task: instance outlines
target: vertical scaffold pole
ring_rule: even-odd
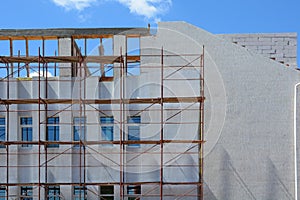
[[[38,182],[38,199],[41,199],[41,106],[41,84],[40,86],[41,78],[41,67],[40,65],[41,61],[40,46],[38,50],[39,55],[38,60],[38,99],[39,97],[38,102]],[[28,40],[26,40],[26,44],[28,47]],[[27,71],[27,76],[29,72],[30,71]]]
[[[163,109],[164,109],[163,105],[164,91],[164,72],[163,74],[164,56],[163,48],[162,46],[161,53],[161,89],[160,87],[161,91],[160,106],[160,126],[160,152],[161,150],[160,159],[160,199],[162,200],[163,198],[163,152],[163,138],[164,132],[163,134],[164,122],[164,114]]]
[[[203,164],[204,158],[203,159],[204,153],[204,45],[202,48],[202,53],[200,57],[200,96],[202,99],[200,102],[200,107],[199,130],[199,140],[200,138],[199,153],[199,191],[198,198],[199,200],[203,200],[203,196],[204,192],[203,193],[204,174],[204,162]]]
[[[9,199],[9,144],[6,144],[6,199]],[[9,141],[10,125],[9,127],[10,119],[10,106],[8,103],[6,106],[7,112],[7,116],[6,114],[7,120],[6,119],[7,126],[6,131],[7,135],[6,139],[7,143]],[[10,84],[9,77],[9,65],[7,62],[6,66],[7,74],[7,99],[11,98],[10,97],[10,89],[9,82]]]
[[[120,49],[120,58],[119,62],[120,62],[119,72],[120,76],[119,75],[119,80],[120,94],[119,92],[120,100],[120,114],[120,124],[119,122],[120,130],[120,159],[119,163],[120,167],[119,172],[120,170],[120,178],[119,182],[120,186],[120,200],[124,199],[123,198],[124,189],[123,186],[123,108],[122,110],[123,106],[123,80],[122,82],[123,76],[123,67],[122,62],[123,64],[122,50],[122,46]]]

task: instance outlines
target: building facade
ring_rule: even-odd
[[[34,30],[0,30],[1,43],[0,122],[0,186],[0,199],[189,199],[294,199],[297,192],[297,155],[295,137],[298,128],[296,114],[298,90],[295,86],[300,80],[299,73],[294,67],[297,60],[273,60],[237,44],[221,35],[215,35],[183,22],[163,22],[158,25],[157,33],[151,34],[149,29],[116,28],[112,29],[56,29]],[[298,47],[296,43],[288,42],[289,48],[284,58]]]

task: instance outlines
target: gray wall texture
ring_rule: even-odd
[[[286,66],[297,67],[297,33],[270,33],[266,34],[259,33],[255,34],[219,34],[218,36],[230,41],[252,51],[265,56],[286,65]]]
[[[160,23],[156,38],[147,42],[147,46],[159,45],[177,54],[197,52],[203,44],[205,48],[205,64],[206,100],[205,161],[204,176],[206,187],[204,199],[238,199],[293,199],[295,195],[294,185],[295,181],[294,177],[295,173],[293,151],[293,113],[294,85],[300,81],[299,72],[249,50],[189,24],[181,22]]]
[[[159,53],[163,46],[164,51],[175,55],[200,54],[204,45],[205,51],[205,94],[206,98],[205,107],[205,156],[204,160],[205,200],[260,200],[271,199],[289,200],[295,198],[295,182],[293,126],[294,85],[300,81],[300,72],[233,43],[232,40],[224,39],[219,35],[215,35],[184,22],[160,22],[158,28],[157,35],[141,37],[141,54],[153,55]],[[161,57],[141,56],[141,75],[136,77],[126,76],[126,97],[159,97],[159,72],[142,66],[157,66]],[[184,146],[170,146],[165,148],[174,155],[164,157],[165,162],[181,154],[174,169],[166,165],[164,171],[165,181],[181,182],[196,181],[198,172],[197,156],[183,155]],[[245,35],[243,46],[251,46],[262,53],[269,48],[276,48],[276,53],[265,53],[283,56],[275,60],[280,61],[293,55],[296,44],[293,39],[296,35],[291,35],[290,39],[285,41],[286,36],[278,37],[272,36],[264,37],[258,36],[247,44]],[[49,182],[77,181],[79,170],[70,166],[80,162],[76,153],[71,159],[66,155],[53,163],[49,170]],[[51,98],[78,98],[80,93],[78,80],[71,77],[54,77],[48,86],[42,85],[42,88],[48,87]],[[158,180],[159,174],[160,158],[149,159],[150,154],[145,154],[130,163],[139,166],[130,170],[148,170],[152,172],[145,173],[126,173],[126,181],[133,181]],[[12,169],[10,178],[11,182],[25,182],[37,180],[37,169],[25,166],[36,163],[36,155],[27,155],[22,157],[15,156],[11,158],[10,165],[21,165]],[[87,78],[87,98],[94,99],[119,98],[119,79],[115,78],[113,82],[98,82],[98,77]],[[111,163],[91,151],[86,163],[93,165],[104,164],[101,169],[90,167],[87,177],[89,181],[100,180],[104,182],[111,182],[118,181],[118,172],[112,168],[107,167]],[[32,81],[15,81],[11,86],[11,98],[37,98],[37,84]],[[165,96],[173,95],[177,96],[196,95],[195,91],[199,91],[199,86],[189,82],[170,81],[166,85]],[[181,125],[177,127],[166,127],[167,131],[165,135],[166,139],[182,138],[194,139],[193,132],[197,132],[197,125]],[[193,186],[179,187],[167,186],[164,191],[174,194],[185,194],[191,190],[194,196],[197,188]],[[165,62],[169,65],[180,65],[187,62],[197,65],[191,58],[183,56],[179,59],[166,58]],[[73,116],[78,116],[78,111],[74,107],[60,113],[62,122],[70,122]],[[99,126],[93,125],[87,129],[87,139],[96,140],[100,139],[99,130]],[[182,112],[180,122],[185,122],[199,119],[198,112]],[[150,126],[143,126],[141,130],[141,137],[155,138],[159,135],[148,135],[160,127]],[[114,43],[115,53],[127,44],[125,36],[114,36]],[[20,136],[20,131],[14,120],[9,121],[12,133],[11,140],[18,140]],[[63,124],[61,131],[67,133],[60,139],[69,141],[72,136],[72,126]],[[99,151],[118,162],[119,157],[112,157],[112,152],[118,152],[119,148],[106,149],[99,146]],[[158,119],[158,114],[154,106],[152,115],[148,113],[141,115],[142,120]],[[87,121],[93,124],[99,123],[99,115],[93,113],[87,116]],[[190,77],[198,72],[185,70],[175,78]],[[10,108],[23,110],[38,109],[34,105],[21,105]],[[0,98],[6,98],[6,82],[1,82],[0,87]],[[67,200],[72,198],[71,187],[67,186],[62,188]],[[29,112],[14,112],[10,117],[16,119],[21,116],[29,115]],[[11,153],[18,152],[26,154],[27,149],[10,148]],[[134,157],[149,147],[144,146],[137,150],[132,150]],[[66,168],[55,168],[56,164],[71,164]],[[0,183],[5,181],[5,173],[0,173]],[[292,48],[285,53],[278,53],[279,49],[284,52],[289,44]],[[148,163],[156,166],[155,170],[146,168]],[[118,109],[109,105],[98,109]],[[114,70],[114,76],[119,77],[120,70]],[[13,187],[11,191],[18,194],[18,187]],[[5,163],[5,156],[1,156],[0,163]],[[166,111],[165,118],[174,115]],[[279,47],[272,45],[276,38]],[[36,113],[32,113],[34,121],[38,117]],[[88,199],[93,199],[92,194],[88,193]],[[61,40],[62,43],[69,44],[68,40]],[[181,199],[194,199],[194,197],[185,197]],[[197,153],[196,147],[190,153]],[[119,116],[117,111],[111,114]],[[69,49],[61,48],[62,52]],[[136,110],[141,107],[131,107]],[[183,167],[186,163],[190,167]],[[128,117],[133,113],[128,112]],[[4,154],[3,148],[0,152]],[[167,197],[163,199],[174,199]]]

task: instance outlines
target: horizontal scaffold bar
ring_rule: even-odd
[[[45,57],[39,56],[27,56],[23,57],[15,56],[0,56],[0,63],[40,63],[81,63],[85,62],[88,63],[99,63],[106,64],[115,63],[119,63],[123,61],[122,56],[43,56]],[[137,56],[126,56],[127,62],[139,62],[140,60],[140,56],[136,55]]]
[[[144,140],[134,141],[130,140],[132,141],[2,141],[1,140],[0,145],[46,145],[56,144],[65,145],[90,145],[109,144],[116,144],[114,145],[121,144],[154,144],[169,143],[173,143],[177,144],[184,143],[190,144],[191,143],[195,143],[200,144],[198,143],[203,143],[206,141],[198,140]]]
[[[75,185],[73,186],[80,185],[84,185],[88,186],[97,185],[104,185],[102,186],[109,185],[120,185],[120,182],[111,182],[107,183],[99,182],[95,183],[97,182],[90,183],[92,182],[80,183],[74,183],[76,182],[71,183],[61,182],[62,183],[56,182],[58,183],[40,183],[41,184],[39,185],[48,186],[52,186],[71,185]],[[200,185],[203,183],[195,182],[163,182],[163,185]],[[153,185],[160,184],[160,182],[156,181],[157,182],[153,181],[154,182],[131,182],[125,183],[127,182],[122,182],[122,185]],[[1,184],[0,182],[0,185],[13,186],[38,186],[39,184],[39,183],[15,183]]]
[[[165,103],[188,103],[203,102],[205,98],[206,97],[167,97],[163,98],[150,98],[128,99],[1,99],[0,97],[0,104],[10,105],[15,104],[122,104],[120,103],[127,104],[152,104],[156,103],[158,104],[162,102]]]

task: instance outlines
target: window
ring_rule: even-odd
[[[73,141],[85,141],[85,117],[74,117],[73,122],[74,126],[73,124]],[[77,147],[80,145],[75,145],[73,146]]]
[[[1,186],[0,189],[0,200],[5,200],[6,198],[6,188]]]
[[[141,121],[140,116],[130,116],[128,119],[128,140],[131,141],[139,141],[140,139],[140,125]],[[136,147],[140,147],[140,144],[130,144],[127,146]]]
[[[46,140],[49,141],[59,141],[59,117],[49,117],[47,120],[47,127]],[[59,147],[59,144],[48,144],[47,146],[48,148],[52,148]]]
[[[140,38],[138,37],[128,37],[127,40],[127,54],[130,55],[137,56],[135,55],[140,55]]]
[[[140,38],[138,37],[131,37],[127,38],[127,55],[130,56],[139,56],[140,54]],[[127,62],[126,71],[128,76],[136,76],[140,75],[140,62],[138,61],[130,61],[132,62]]]
[[[21,189],[21,194],[20,199],[23,200],[33,200],[33,193],[32,188],[33,190],[32,186],[22,186]]]
[[[100,81],[113,81],[114,73],[114,64],[101,64],[100,68],[101,70],[100,69],[101,73],[101,76]]]
[[[113,130],[114,118],[112,117],[100,117],[101,129],[101,137],[103,141],[113,141]],[[112,144],[104,144],[107,146],[112,146]]]
[[[22,141],[32,141],[32,117],[22,117],[20,118],[21,130],[21,137]],[[33,145],[31,144],[22,144],[22,147],[30,147]]]
[[[60,200],[60,187],[58,186],[49,186],[47,192],[47,199],[50,200]]]
[[[87,199],[87,191],[86,187],[80,186],[74,186],[73,191],[73,199],[76,200],[83,200]]]
[[[130,76],[136,76],[140,75],[140,62],[134,62],[132,63],[127,63],[127,75]]]
[[[114,200],[114,186],[101,186],[100,189],[100,199],[103,200]]]
[[[114,65],[112,64],[105,64],[104,66],[102,75],[105,77],[113,77],[114,73],[113,69],[114,71]]]
[[[140,197],[141,191],[141,186],[139,185],[131,185],[127,186],[127,188],[128,200],[140,200],[139,195]]]
[[[5,118],[4,117],[0,117],[0,141],[5,141],[5,133],[6,135],[5,131],[6,133],[5,128],[6,130],[5,123]],[[0,148],[5,148],[5,145],[0,145]]]

